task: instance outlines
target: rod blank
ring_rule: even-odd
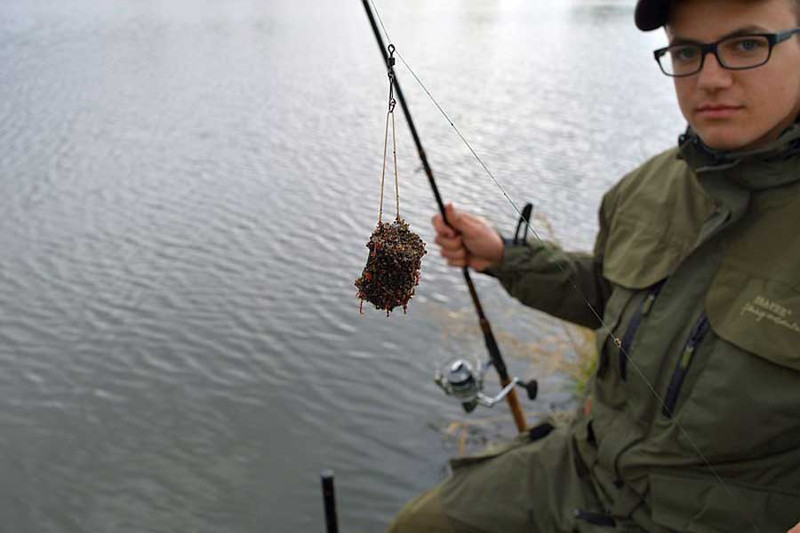
[[[334,477],[334,472],[331,470],[324,470],[321,474],[321,480],[325,513],[326,529],[326,533],[338,533],[338,525],[335,500]]]

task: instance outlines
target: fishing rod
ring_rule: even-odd
[[[339,533],[338,523],[335,499],[334,474],[333,470],[324,470],[321,474],[321,482],[323,497],[324,512],[326,525],[326,533]]]
[[[400,56],[403,62],[459,136],[470,151],[512,206],[520,215],[520,221],[517,227],[517,235],[523,223],[526,233],[529,228],[537,240],[542,243],[542,239],[530,225],[530,210],[528,204],[521,213],[504,189],[448,116],[435,100],[416,75]],[[500,375],[502,383],[512,383],[509,379],[498,348],[484,315],[466,266],[464,276],[477,311],[492,362]],[[448,227],[452,228],[447,219],[443,204],[405,101],[398,83],[396,90],[425,170],[437,201],[440,213]],[[702,463],[706,466],[734,504],[739,503],[719,473],[696,443],[688,431],[675,418],[675,423],[681,434],[689,443]],[[589,301],[575,281],[569,277],[573,289],[579,294],[606,334],[618,345],[622,345],[622,341],[616,337],[601,315]],[[394,59],[387,56],[383,42],[368,4],[368,0],[362,0],[380,49],[394,82],[397,83],[392,70]],[[623,346],[622,354],[630,363],[639,376],[648,386],[652,393],[661,405],[665,407],[665,401],[657,392],[635,360],[630,357]],[[507,399],[520,433],[524,428],[524,421],[516,395],[511,394]],[[533,379],[529,384],[518,383],[528,389],[529,398],[534,399],[536,395],[536,383]],[[545,245],[544,250],[553,258],[560,269],[567,275],[567,270],[550,249]],[[757,532],[758,527],[749,516],[744,515]],[[451,373],[458,372],[457,364],[454,364]]]
[[[457,360],[449,366],[446,374],[438,373],[436,381],[446,392],[459,398],[467,413],[480,404],[491,406],[505,399],[511,411],[517,428],[520,433],[526,430],[527,426],[519,400],[514,387],[518,385],[525,387],[531,400],[537,395],[537,384],[535,380],[524,383],[510,376],[470,275],[469,268],[464,266],[462,272],[478,317],[479,323],[490,358],[490,363],[498,373],[502,390],[495,398],[487,398],[480,391],[482,384],[482,374],[476,379],[471,365],[463,360]],[[401,88],[393,68],[395,62],[393,44],[386,47],[369,4],[369,0],[361,0],[386,66],[389,72],[390,82],[394,84],[394,90],[403,112],[423,167],[434,195],[439,210],[446,225],[456,231],[448,221],[443,201]]]

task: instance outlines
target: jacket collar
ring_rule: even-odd
[[[679,138],[680,157],[685,160],[701,181],[712,175],[724,175],[726,180],[732,180],[742,188],[752,191],[763,190],[800,181],[800,123],[797,122],[791,126],[776,140],[756,150],[727,152],[717,151],[706,146],[690,128]]]

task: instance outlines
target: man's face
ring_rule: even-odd
[[[800,44],[796,36],[774,47],[769,62],[755,69],[736,71],[723,69],[712,54],[707,55],[701,72],[684,78],[674,78],[676,93],[682,113],[692,128],[708,147],[719,150],[733,150],[752,149],[777,138],[784,129],[792,124],[800,111]],[[666,30],[671,44],[679,39],[708,43],[744,30],[750,33],[775,33],[799,26],[791,0],[683,0],[673,7]]]

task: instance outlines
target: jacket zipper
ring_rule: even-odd
[[[635,336],[640,326],[643,319],[649,314],[658,295],[666,280],[662,281],[652,286],[629,324],[627,329],[622,339],[621,344],[619,357],[620,375],[622,381],[626,381],[627,377],[628,355]]]
[[[681,389],[690,366],[695,356],[696,352],[698,346],[709,329],[709,322],[707,316],[704,312],[696,324],[690,336],[685,345],[683,352],[673,373],[667,390],[664,403],[663,414],[671,419],[674,415],[674,411]]]

